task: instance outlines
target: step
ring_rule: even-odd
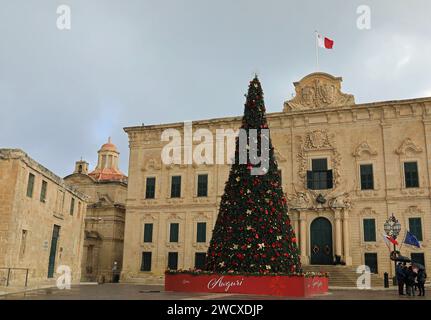
[[[356,273],[356,269],[354,267],[344,266],[303,266],[304,272],[327,272],[329,275],[329,285],[335,287],[356,287],[359,274]],[[383,279],[375,274],[371,274],[371,287],[383,287]]]

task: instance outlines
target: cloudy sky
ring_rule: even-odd
[[[293,93],[293,82],[316,70],[314,29],[336,41],[334,51],[320,53],[321,70],[344,78],[343,91],[354,94],[357,102],[367,102],[431,96],[431,2],[427,0],[396,1],[392,0],[359,1],[333,0],[320,1],[309,0],[44,0],[0,0],[0,147],[21,148],[32,157],[62,177],[72,172],[75,161],[82,157],[94,167],[98,149],[110,135],[121,151],[121,169],[127,173],[128,141],[122,127],[238,115],[242,113],[248,82],[255,71],[259,74],[264,89],[267,108],[271,112],[282,111],[282,105]],[[63,3],[71,7],[71,29],[62,31],[57,28],[57,7]],[[357,28],[358,5],[368,5],[371,10],[371,30],[361,30]]]

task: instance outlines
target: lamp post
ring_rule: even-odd
[[[397,219],[395,217],[393,213],[392,216],[388,218],[384,225],[384,230],[386,234],[396,240],[400,233],[401,229],[401,225]],[[394,250],[391,254],[391,258],[393,257],[395,269],[395,273],[393,279],[393,285],[397,285],[396,270],[396,263],[397,263],[396,259],[397,255],[396,245],[394,242]]]

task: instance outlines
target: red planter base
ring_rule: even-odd
[[[293,297],[307,297],[320,294],[324,294],[328,292],[328,278],[324,277],[274,276],[251,276],[229,275],[216,275],[218,274],[206,275],[178,274],[165,274],[165,291],[204,293],[224,293],[239,294],[262,295]]]

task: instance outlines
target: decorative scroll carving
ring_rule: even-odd
[[[350,194],[346,192],[347,193],[340,194],[335,196],[329,200],[329,207],[333,209],[337,209],[344,208],[348,209],[351,208],[352,204],[351,197],[350,199]]]
[[[305,192],[298,192],[289,198],[288,199],[289,207],[293,208],[294,209],[304,209],[309,208],[313,206],[313,201],[309,193]]]
[[[339,107],[350,106],[355,104],[354,96],[349,94],[341,93],[341,87],[342,77],[335,77],[326,73],[313,73],[294,83],[296,95],[292,100],[284,102],[284,111],[287,112],[299,110],[303,110],[316,109],[326,107]]]
[[[377,151],[376,151],[368,144],[369,143],[364,141],[358,145],[353,153],[353,156],[358,159],[359,158],[360,158],[364,155],[362,154],[367,154],[370,156],[377,156]]]
[[[409,151],[410,152],[415,153],[420,153],[423,151],[421,147],[420,147],[416,144],[409,138],[406,138],[400,146],[395,152],[399,155],[407,155]]]
[[[315,130],[307,134],[304,148],[307,150],[314,150],[331,149],[333,148],[329,140],[329,138],[326,130]]]

